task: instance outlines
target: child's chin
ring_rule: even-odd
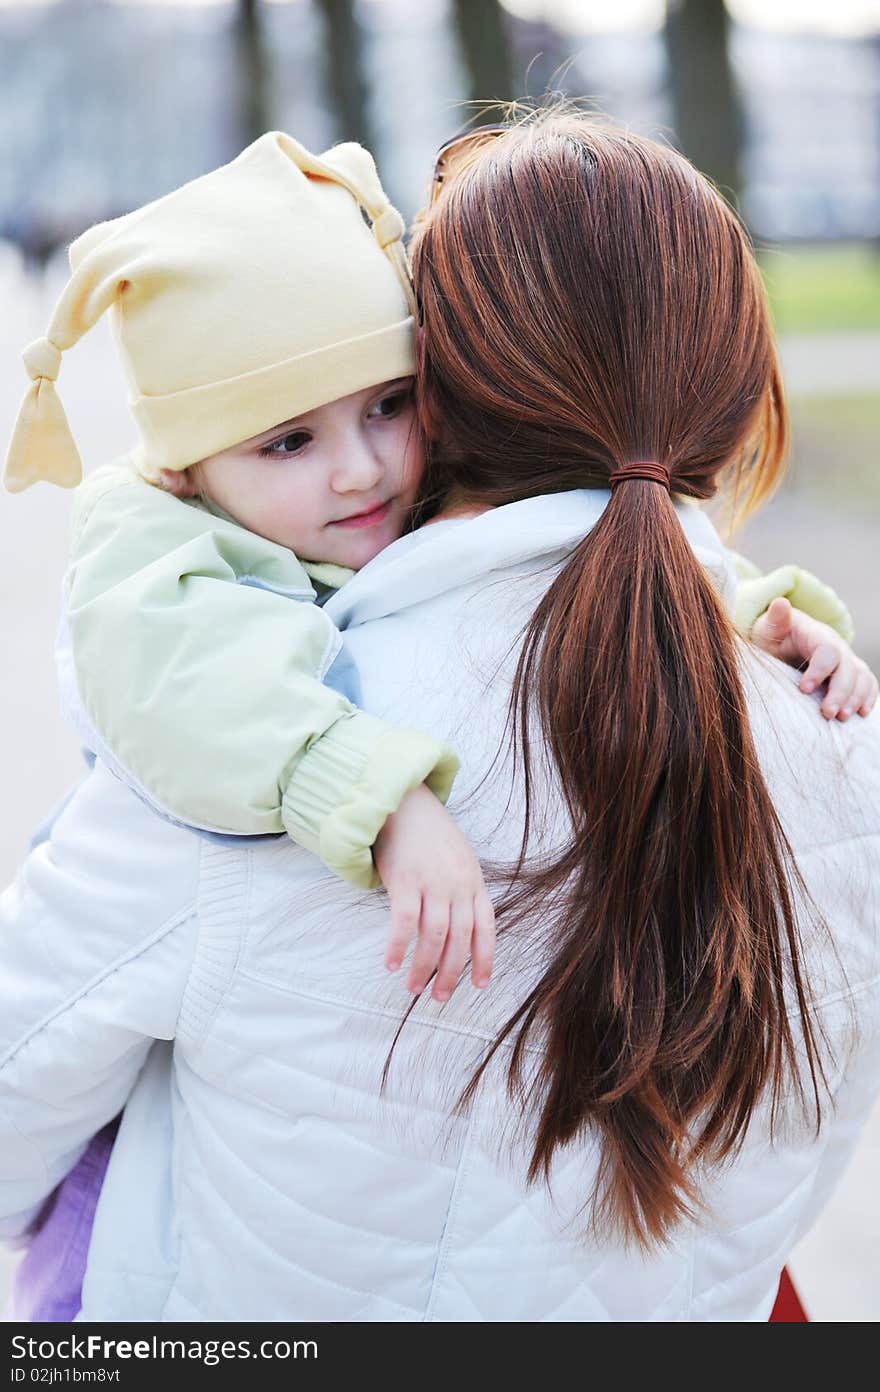
[[[360,569],[373,559],[397,539],[398,533],[382,529],[380,535],[360,538],[359,543],[345,549],[347,558],[339,560],[339,564],[351,569]]]

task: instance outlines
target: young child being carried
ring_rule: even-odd
[[[70,249],[72,273],[45,336],[24,351],[33,384],[22,408],[7,461],[6,486],[17,491],[42,478],[70,486],[81,479],[79,459],[54,388],[62,354],[111,310],[141,441],[127,461],[93,472],[78,493],[58,657],[64,703],[85,744],[161,814],[204,832],[244,836],[286,833],[355,886],[386,885],[392,911],[385,965],[396,970],[415,936],[406,986],[447,999],[470,959],[472,982],[485,987],[492,969],[494,916],[476,857],[443,806],[457,766],[454,753],[431,734],[399,729],[359,710],[357,673],[320,601],[403,533],[419,488],[421,467],[411,396],[416,322],[401,220],[384,195],[368,152],[347,144],[316,158],[286,134],[266,134],[231,163],[145,207],[85,233]],[[807,669],[804,683],[830,682],[824,714],[867,713],[877,691],[870,674],[823,618],[845,632],[849,616],[831,591],[795,566],[752,577],[740,586],[741,621],[763,648]],[[57,1194],[51,1220],[36,1237],[32,1253],[70,1254],[73,1230],[86,1237],[113,1134],[102,1134]],[[73,1318],[77,1290],[75,1253],[56,1282],[56,1304],[30,1303],[46,1318]],[[44,1295],[47,1281],[36,1260],[26,1274]]]
[[[418,939],[408,978],[409,990],[421,991],[435,970],[434,998],[446,999],[470,957],[473,983],[482,988],[490,976],[494,939],[493,911],[476,858],[444,807],[458,763],[452,751],[432,735],[394,728],[357,709],[357,676],[319,602],[403,532],[421,479],[411,391],[414,368],[414,308],[400,215],[389,205],[368,152],[350,143],[317,158],[285,134],[266,134],[229,164],[122,218],[90,229],[70,249],[72,273],[44,337],[24,351],[33,386],[23,406],[7,463],[6,486],[19,490],[40,477],[68,485],[80,481],[80,463],[53,386],[62,354],[110,309],[141,441],[127,461],[92,473],[77,495],[59,660],[63,699],[86,744],[164,814],[201,830],[242,835],[287,832],[342,877],[363,888],[385,883],[392,909],[386,964],[397,968],[413,935]]]

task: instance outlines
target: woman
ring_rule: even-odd
[[[20,1230],[92,1133],[129,1098],[99,1207],[84,1291],[84,1319],[767,1319],[784,1258],[832,1186],[874,1095],[880,1014],[876,900],[880,750],[876,718],[831,730],[795,689],[796,675],[738,652],[725,610],[734,578],[711,524],[684,499],[710,497],[726,469],[759,498],[778,474],[785,431],[765,304],[742,234],[725,206],[676,154],[568,117],[554,117],[461,151],[419,232],[414,261],[424,316],[423,413],[431,440],[429,495],[446,500],[437,520],[385,552],[327,603],[359,667],[365,707],[402,723],[414,712],[462,753],[461,824],[506,878],[497,979],[486,997],[463,985],[445,1007],[423,997],[401,1029],[400,987],[380,969],[383,908],[335,882],[293,844],[221,846],[159,821],[100,766],[54,828],[51,851],[22,876],[30,927],[10,921],[5,963],[38,984],[39,1009],[6,988],[1,1104],[16,1128],[0,1174],[9,1231]],[[111,827],[119,856],[111,879],[98,852]],[[81,926],[76,968],[66,954],[72,914]]]

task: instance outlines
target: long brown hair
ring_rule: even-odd
[[[551,585],[527,627],[511,699],[511,720],[525,772],[526,816],[521,859],[499,916],[504,923],[554,913],[550,959],[539,982],[504,1026],[464,1095],[467,1101],[500,1043],[511,1042],[510,1095],[521,1096],[526,1042],[540,1036],[544,1049],[537,1092],[528,1093],[536,1124],[529,1179],[547,1175],[557,1149],[595,1127],[602,1141],[602,1166],[591,1214],[644,1245],[660,1240],[700,1203],[694,1163],[721,1161],[738,1149],[755,1106],[769,1094],[774,1114],[788,1080],[819,1122],[820,1055],[809,1016],[795,908],[798,874],[759,768],[750,730],[732,623],[684,536],[672,498],[656,481],[624,482]],[[763,286],[745,233],[728,205],[683,157],[664,146],[576,115],[551,112],[494,137],[447,176],[440,197],[419,223],[412,251],[424,327],[420,406],[429,440],[427,496],[456,496],[495,505],[558,490],[605,485],[614,469],[640,459],[668,466],[673,494],[708,499],[726,470],[745,509],[771,490],[783,469],[787,422]],[[571,821],[570,844],[550,863],[528,859],[536,714]],[[786,978],[793,985],[796,1025],[787,1014]],[[806,1052],[806,1073],[796,1067],[798,1046]]]

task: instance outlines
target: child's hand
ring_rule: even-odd
[[[373,847],[374,862],[391,899],[391,928],[384,963],[389,970],[397,970],[414,933],[418,936],[406,986],[414,994],[422,992],[436,968],[437,974],[431,995],[440,1002],[450,997],[470,955],[473,986],[485,987],[491,974],[495,940],[494,912],[478,861],[465,837],[443,805],[423,784],[405,796],[397,812],[388,818]]]
[[[807,665],[799,685],[802,691],[810,693],[827,679],[828,687],[820,708],[824,718],[846,721],[854,712],[866,717],[876,703],[879,682],[862,659],[857,657],[848,643],[834,630],[827,625],[794,608],[786,598],[776,598],[754,624],[751,637],[758,647],[793,666]]]

